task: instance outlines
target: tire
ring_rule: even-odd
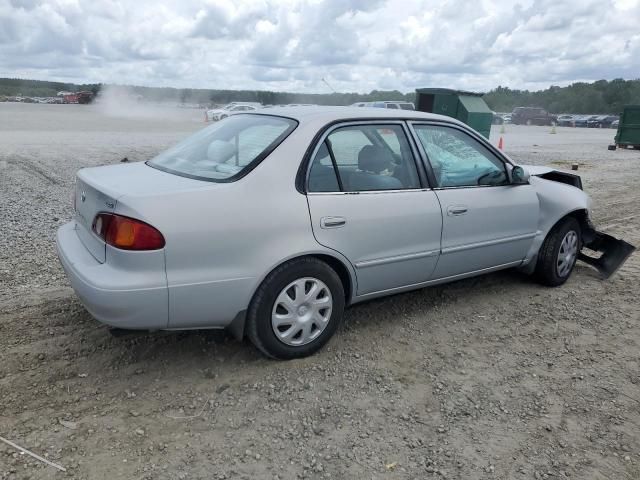
[[[565,217],[552,228],[540,249],[536,266],[535,275],[538,281],[544,285],[555,287],[564,284],[570,276],[572,272],[582,245],[581,233],[579,224],[575,218],[571,217]],[[564,262],[560,257],[564,255]]]
[[[251,302],[247,315],[246,333],[251,342],[263,353],[272,358],[284,360],[305,357],[311,355],[323,347],[334,334],[342,320],[345,303],[344,287],[338,275],[329,265],[315,258],[308,257],[288,261],[270,273],[257,290]],[[317,288],[309,290],[313,285]]]

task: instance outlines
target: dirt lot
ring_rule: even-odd
[[[543,288],[517,272],[509,271],[367,303],[347,310],[345,324],[327,348],[312,358],[284,363],[265,360],[249,344],[242,344],[221,333],[172,333],[115,339],[86,313],[69,288],[56,259],[53,244],[55,229],[71,216],[71,193],[74,171],[83,166],[145,159],[203,125],[200,111],[127,112],[128,117],[108,116],[96,106],[30,105],[0,104],[0,435],[67,468],[64,474],[0,443],[0,479],[53,478],[105,479],[120,478],[161,479],[215,478],[452,479],[639,479],[640,471],[640,255],[636,253],[612,279],[603,283],[591,269],[580,264],[567,285],[556,289]],[[614,131],[560,128],[554,136],[547,127],[506,127],[505,150],[520,162],[565,167],[578,160],[586,190],[593,196],[595,222],[603,229],[640,246],[640,151],[606,151]]]

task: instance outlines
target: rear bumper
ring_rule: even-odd
[[[151,252],[144,260],[144,265],[159,262],[149,262],[149,255],[156,255],[162,262],[161,268],[143,269],[139,272],[131,270],[131,263],[121,261],[110,263],[99,263],[84,246],[77,235],[75,222],[69,222],[58,229],[56,240],[57,250],[60,261],[74,290],[87,310],[100,322],[116,327],[127,329],[162,329],[168,327],[168,294],[164,269],[164,259],[162,251]]]

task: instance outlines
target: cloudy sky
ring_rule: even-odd
[[[98,82],[159,86],[328,92],[324,77],[335,90],[365,92],[375,89],[396,89],[407,92],[421,86],[431,86],[486,90],[498,85],[534,89],[580,81],[640,77],[640,0],[178,0],[0,0],[0,76],[93,83]]]

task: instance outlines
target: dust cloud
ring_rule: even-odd
[[[172,112],[177,108],[174,104],[162,103],[152,103],[144,99],[143,95],[137,94],[131,87],[107,85],[102,88],[95,101],[98,111],[104,115],[109,117],[126,118],[161,118]]]

